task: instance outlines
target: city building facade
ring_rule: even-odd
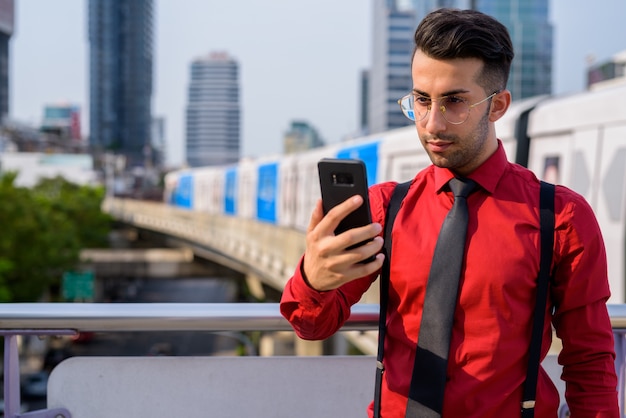
[[[513,44],[515,55],[512,65],[507,88],[511,91],[513,100],[517,100],[545,94],[550,94],[552,90],[553,31],[553,27],[548,20],[548,12],[549,0],[504,1],[496,0],[474,0],[475,5],[478,10],[494,17],[504,24],[509,31]]]
[[[597,63],[591,63],[587,72],[587,88],[592,89],[624,83],[626,83],[626,50],[614,54],[610,59]]]
[[[190,80],[188,88],[188,100],[186,112],[186,156],[187,164],[192,167],[228,164],[239,161],[240,152],[240,114],[239,91],[239,67],[237,61],[225,52],[213,52],[207,56],[194,60],[190,67]]]
[[[14,30],[14,0],[0,0],[0,121],[4,119],[9,113],[9,70],[10,66],[9,47],[9,42]]]
[[[78,105],[68,104],[50,104],[44,106],[44,115],[41,127],[41,131],[52,133],[64,140],[73,141],[80,141],[82,137],[80,122],[80,109]]]
[[[413,50],[413,34],[415,29],[416,19],[415,12],[409,3],[396,0],[374,0],[373,17],[373,29],[372,62],[367,79],[367,89],[368,111],[366,121],[367,125],[363,133],[375,133],[405,126],[410,123],[399,110],[397,100],[410,91],[412,87],[410,63]]]
[[[290,128],[284,136],[284,154],[290,154],[305,151],[314,148],[320,147],[325,145],[325,143],[315,128],[305,121],[292,121]]]
[[[152,122],[153,55],[153,0],[89,0],[88,11],[88,25],[90,52],[90,144],[95,151],[106,152],[125,155],[128,168],[146,166],[146,146],[150,145]]]

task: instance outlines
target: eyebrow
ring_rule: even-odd
[[[469,91],[465,89],[457,89],[446,92],[442,95],[439,97],[444,97],[454,95],[466,93],[469,93]],[[429,98],[432,97],[427,93],[414,88],[413,93]]]

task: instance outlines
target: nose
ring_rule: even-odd
[[[438,102],[434,102],[431,104],[431,108],[426,117],[422,122],[425,123],[425,127],[427,131],[432,132],[440,132],[446,129],[447,125],[447,122],[444,117],[443,112],[445,111],[442,107]]]

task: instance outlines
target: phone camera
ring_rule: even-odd
[[[350,186],[354,184],[354,180],[352,174],[348,173],[343,173],[340,172],[336,173],[332,173],[332,180],[333,184],[340,185],[348,185]]]

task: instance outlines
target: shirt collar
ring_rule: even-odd
[[[473,180],[485,190],[491,194],[494,193],[496,187],[506,168],[508,162],[502,142],[498,138],[498,148],[487,160],[467,177]],[[437,192],[441,191],[451,178],[455,177],[454,173],[448,169],[434,166],[434,175],[435,185]]]

